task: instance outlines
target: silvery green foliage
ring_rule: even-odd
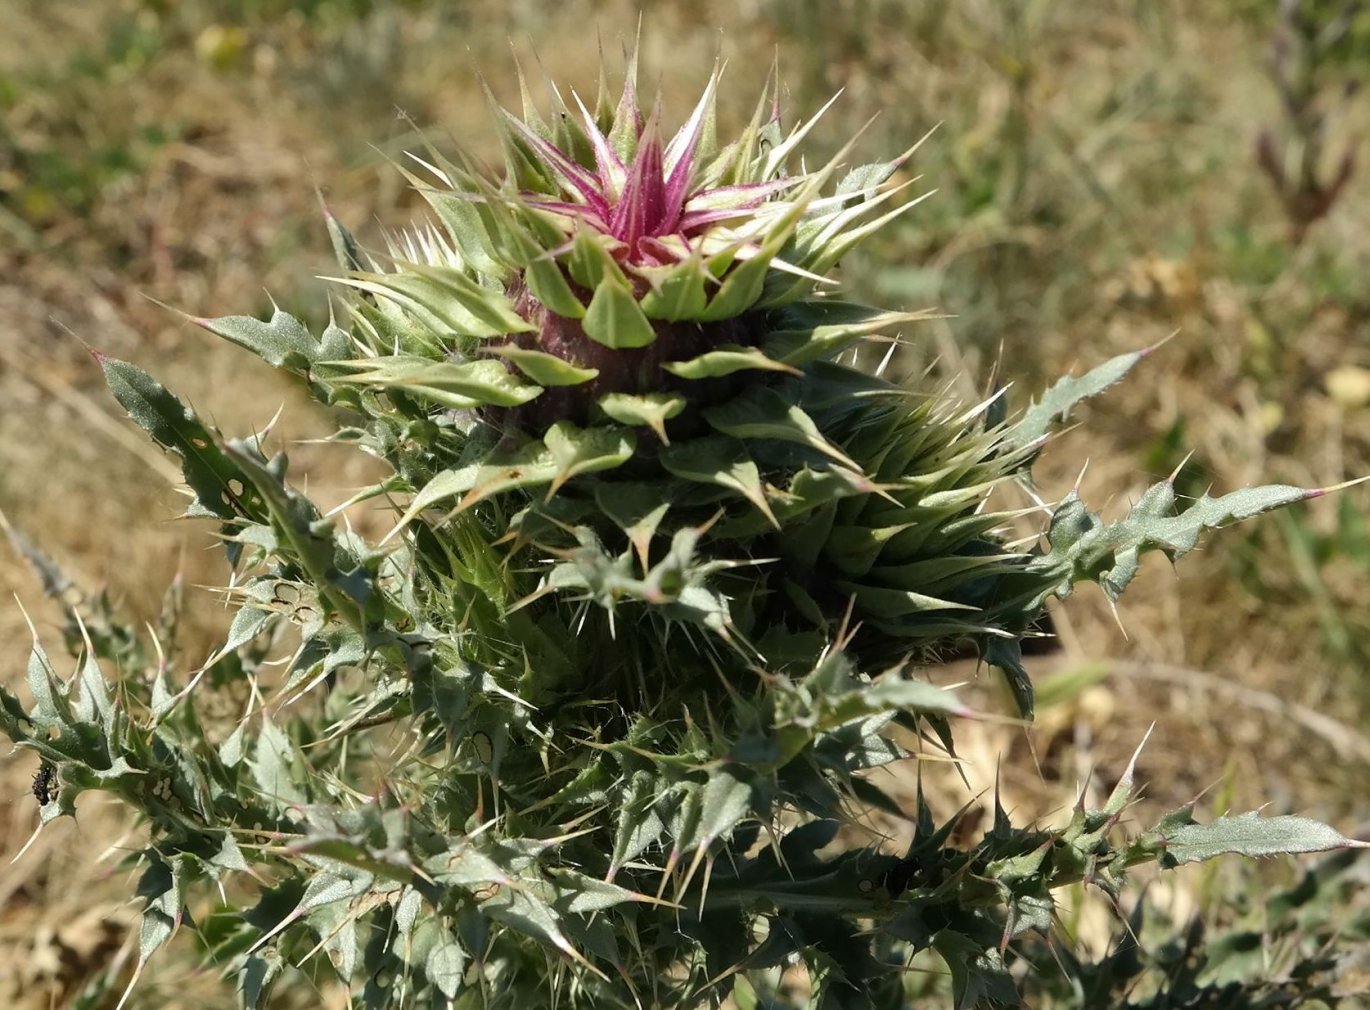
[[[1005,672],[1024,716],[1033,696],[1017,650],[1049,599],[1086,580],[1121,593],[1147,550],[1180,557],[1204,530],[1310,496],[1298,488],[1249,489],[1178,510],[1170,484],[1156,484],[1122,520],[1105,524],[1072,494],[1055,509],[1039,543],[1011,548],[988,494],[1005,481],[1023,480],[1049,429],[1079,401],[1118,380],[1142,355],[1126,355],[1058,385],[1014,421],[997,399],[968,408],[841,363],[846,350],[915,318],[849,303],[816,287],[841,254],[907,204],[879,212],[900,159],[836,176],[836,164],[790,176],[791,156],[811,124],[785,135],[764,101],[741,139],[721,148],[713,138],[714,77],[685,129],[666,145],[639,110],[631,80],[618,104],[500,118],[508,161],[500,178],[436,160],[421,186],[440,222],[395,243],[387,263],[370,262],[340,223],[328,221],[351,297],[347,317],[316,335],[287,313],[199,322],[293,375],[344,420],[336,437],[387,463],[391,475],[355,499],[394,502],[395,530],[381,543],[367,542],[292,486],[285,457],[218,432],[135,365],[102,358],[110,389],[134,421],[182,462],[193,515],[217,520],[233,569],[234,616],[222,646],[202,668],[187,669],[165,627],[156,646],[97,607],[78,609],[76,674],[63,678],[36,643],[27,678],[32,704],[3,695],[0,728],[57,772],[43,820],[74,813],[80,792],[111,791],[145,815],[152,837],[142,853],[140,966],[181,927],[194,927],[252,1008],[290,971],[336,972],[362,1007],[650,1007],[790,1005],[784,969],[802,963],[813,1007],[903,1007],[909,958],[926,950],[943,958],[956,1007],[1013,1005],[1019,946],[1051,930],[1055,888],[1084,882],[1116,895],[1128,866],[1352,845],[1314,821],[1243,816],[1198,825],[1187,807],[1137,835],[1119,829],[1134,788],[1130,771],[1102,810],[1078,809],[1063,829],[1014,826],[1001,809],[979,843],[959,850],[923,800],[906,811],[861,773],[905,757],[891,731],[909,730],[950,751],[962,703],[918,676],[915,665],[968,646]],[[832,844],[860,805],[878,806],[917,823],[913,846],[902,855]],[[222,741],[209,745],[200,697],[209,684],[251,683],[246,710]],[[185,908],[218,883],[239,903],[207,922],[189,922]]]

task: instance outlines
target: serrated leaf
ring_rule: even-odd
[[[212,319],[204,318],[194,320],[197,324],[213,333],[253,352],[273,366],[299,373],[307,371],[310,364],[318,357],[320,345],[301,321],[279,309],[275,309],[269,321],[264,321],[248,316],[230,316]]]
[[[204,425],[186,405],[137,366],[112,358],[101,358],[101,366],[111,391],[133,420],[159,444],[180,457],[185,481],[196,497],[190,514],[212,515],[227,520],[242,516],[261,522],[266,516],[260,502],[248,494],[248,482],[240,467],[224,453],[216,433]]]
[[[1006,440],[1014,445],[1027,445],[1049,433],[1052,428],[1066,419],[1073,408],[1081,401],[1101,393],[1122,379],[1133,366],[1149,353],[1150,349],[1117,356],[1080,376],[1070,376],[1060,379],[1043,395],[1042,399],[1032,405],[1006,435]]]
[[[1175,501],[1174,486],[1165,480],[1150,487],[1125,518],[1105,526],[1096,514],[1088,513],[1074,491],[1063,500],[1053,516],[1049,533],[1051,552],[1028,567],[1031,572],[1047,575],[1054,583],[1044,594],[1066,595],[1077,581],[1096,581],[1110,598],[1116,600],[1137,573],[1141,554],[1158,549],[1174,560],[1194,549],[1203,531],[1307,499],[1318,493],[1286,485],[1248,487],[1213,499],[1205,494],[1180,515],[1172,514]]]

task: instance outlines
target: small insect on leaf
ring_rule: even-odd
[[[56,767],[46,761],[42,761],[38,772],[34,776],[32,784],[32,791],[40,806],[46,806],[53,797],[53,788],[56,778]]]

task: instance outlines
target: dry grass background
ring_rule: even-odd
[[[1022,0],[710,2],[653,4],[642,34],[645,83],[661,85],[669,120],[685,110],[718,55],[728,60],[721,116],[741,120],[776,54],[793,115],[806,116],[838,87],[846,91],[815,139],[831,149],[877,112],[859,151],[874,160],[942,123],[914,166],[940,193],[844,269],[860,294],[898,306],[940,305],[955,317],[915,333],[909,368],[935,360],[973,396],[994,369],[1014,381],[1019,404],[1052,377],[1180,332],[1124,385],[1082,412],[1082,424],[1050,447],[1038,470],[1044,497],[1062,495],[1087,461],[1086,500],[1116,509],[1195,450],[1182,482],[1193,493],[1265,480],[1322,486],[1370,472],[1370,181],[1363,174],[1298,247],[1251,152],[1258,129],[1283,123],[1269,71],[1271,17],[1224,3]],[[205,529],[168,521],[180,508],[165,463],[119,415],[81,341],[145,366],[231,433],[262,425],[284,404],[277,436],[288,445],[326,430],[313,408],[265,367],[192,328],[155,301],[207,316],[266,311],[269,298],[317,323],[328,311],[318,275],[332,263],[313,190],[322,186],[334,211],[371,242],[417,209],[387,161],[417,141],[406,120],[488,154],[492,140],[474,71],[514,102],[509,42],[530,68],[593,91],[601,31],[612,68],[638,17],[631,3],[372,3],[365,0],[111,0],[68,5],[0,1],[0,510],[89,588],[103,587],[147,618],[178,569],[191,586],[225,577]],[[1312,813],[1351,831],[1367,814],[1370,547],[1361,525],[1370,496],[1361,487],[1251,530],[1232,530],[1174,571],[1153,558],[1115,616],[1089,592],[1055,609],[1060,649],[1033,661],[1048,694],[1032,731],[993,722],[969,726],[961,746],[973,792],[991,786],[998,762],[1007,801],[1021,812],[1053,817],[1081,787],[1106,791],[1153,720],[1158,727],[1140,765],[1151,808],[1181,803],[1215,785],[1210,803]],[[73,822],[54,824],[18,862],[0,868],[0,1005],[65,1006],[84,972],[128,951],[129,881],[112,868],[129,821],[94,798]],[[0,551],[0,676],[20,681],[29,637],[16,595],[55,645],[60,614],[16,555]],[[183,942],[136,999],[142,1006],[231,1005]],[[0,852],[18,852],[37,820],[27,780],[36,768],[22,752],[0,765]],[[363,473],[343,449],[297,445],[295,467],[322,499],[341,499]],[[192,639],[208,650],[223,618],[211,594],[190,591]],[[1370,118],[1362,98],[1332,108],[1333,141],[1356,146]],[[1237,879],[1223,866],[1176,889],[1190,905]],[[970,795],[953,775],[928,775],[946,814]],[[991,685],[974,686],[985,708],[1002,708]],[[318,1003],[300,992],[281,1005]]]

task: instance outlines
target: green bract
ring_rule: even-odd
[[[502,172],[430,155],[414,180],[436,216],[373,259],[330,217],[349,313],[317,337],[287,313],[199,322],[301,379],[347,421],[338,435],[388,464],[390,476],[353,498],[394,503],[392,533],[370,544],[289,484],[285,457],[220,434],[134,365],[102,359],[112,391],[136,422],[182,461],[195,515],[218,520],[234,567],[236,615],[222,648],[202,668],[188,669],[167,640],[155,665],[150,641],[89,606],[73,636],[83,660],[64,681],[37,645],[29,672],[32,707],[4,695],[0,727],[57,771],[44,819],[70,813],[83,789],[113,791],[148,817],[141,964],[184,922],[188,895],[225,883],[230,906],[196,928],[254,1008],[284,972],[337,973],[362,1007],[684,1007],[733,999],[740,1008],[777,1005],[786,965],[803,962],[815,1007],[903,1007],[912,955],[933,950],[947,963],[956,1006],[1011,1004],[1015,938],[1051,928],[1053,888],[1086,880],[1114,893],[1128,865],[1344,846],[1340,834],[1303,819],[1241,817],[1198,826],[1187,808],[1131,839],[1116,830],[1133,790],[1130,771],[1102,811],[1080,810],[1057,832],[1014,827],[1001,810],[979,844],[958,852],[922,801],[905,811],[861,772],[906,757],[892,731],[903,728],[949,749],[961,702],[918,676],[917,665],[969,648],[1005,673],[1022,715],[1031,716],[1033,691],[1018,656],[1046,601],[1087,580],[1121,593],[1146,550],[1183,555],[1203,530],[1316,494],[1277,486],[1203,499],[1177,515],[1170,483],[1156,484],[1122,520],[1106,525],[1071,494],[1036,539],[1011,544],[990,492],[1026,474],[1051,426],[1142,358],[1129,354],[1060,384],[1014,420],[999,396],[971,406],[855,368],[850,350],[868,340],[894,340],[921,316],[845,302],[824,278],[852,246],[912,205],[890,181],[906,158],[843,171],[846,152],[814,172],[795,168],[812,122],[786,133],[772,93],[731,144],[714,139],[718,75],[673,140],[639,109],[631,67],[621,100],[495,113],[506,155]],[[911,817],[918,829],[905,856],[829,843],[862,803]],[[201,695],[246,680],[246,711],[210,745]]]

